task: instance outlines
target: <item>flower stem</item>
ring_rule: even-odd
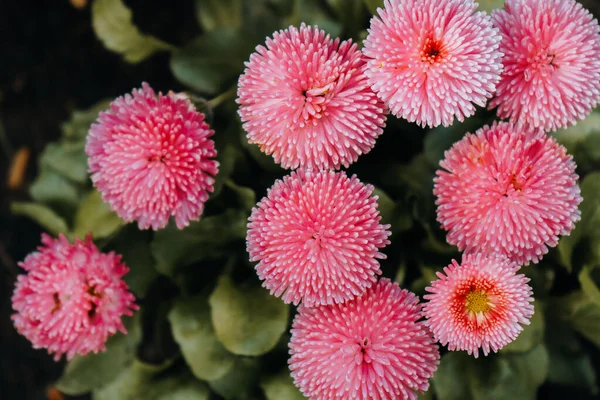
[[[217,96],[209,101],[208,100],[208,105],[210,109],[213,109],[217,107],[221,104],[229,100],[234,98],[237,92],[237,86],[233,86],[233,87]]]

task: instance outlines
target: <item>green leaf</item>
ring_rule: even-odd
[[[213,199],[220,193],[222,188],[225,183],[230,177],[234,170],[235,166],[237,160],[241,153],[232,145],[226,145],[223,151],[219,152],[217,159],[219,163],[219,172],[215,178],[214,190],[212,196]]]
[[[258,379],[259,372],[259,360],[252,358],[245,358],[237,357],[234,365],[227,374],[217,380],[209,381],[208,383],[211,389],[226,399],[252,400],[255,399],[252,392],[255,385]]]
[[[80,191],[78,186],[61,175],[45,166],[41,164],[41,171],[30,187],[29,191],[31,196],[35,201],[47,204],[56,205],[72,211],[77,207],[81,197]]]
[[[240,207],[244,210],[250,211],[256,204],[256,196],[255,191],[247,187],[237,185],[236,183],[229,179],[225,183],[226,186],[236,194]]]
[[[504,0],[476,0],[479,4],[479,10],[484,11],[486,11],[489,16],[493,10],[498,9],[504,9]]]
[[[577,124],[570,127],[558,130],[552,134],[559,142],[565,146],[570,154],[577,154],[579,151],[581,146],[584,146],[589,137],[600,135],[600,109],[596,109],[583,120],[578,122]]]
[[[327,0],[327,4],[333,9],[337,17],[343,26],[345,35],[356,41],[358,38],[359,31],[363,28],[364,22],[364,7],[363,0]],[[334,37],[340,35],[338,34],[330,33]]]
[[[288,369],[286,368],[275,375],[269,376],[260,381],[260,386],[264,392],[267,400],[301,400],[305,398],[295,385]]]
[[[442,357],[440,365],[433,379],[435,392],[439,400],[504,400],[509,398],[528,400],[534,400],[538,388],[545,380],[548,374],[548,353],[544,346],[540,344],[528,352],[510,353],[477,360],[463,352],[451,352]]]
[[[14,214],[29,217],[50,233],[54,235],[61,233],[68,233],[69,229],[64,219],[59,216],[50,208],[41,204],[35,203],[20,202],[11,204],[11,210]]]
[[[84,151],[83,143],[64,143],[51,143],[47,145],[42,154],[40,159],[40,163],[50,168],[66,178],[75,182],[82,183],[86,182],[88,178],[87,167],[87,157]]]
[[[384,0],[363,0],[364,3],[367,8],[371,14],[375,15],[377,12],[377,8],[383,8],[384,4]]]
[[[381,223],[384,224],[391,224],[391,231],[395,233],[409,230],[412,226],[412,219],[409,213],[393,200],[389,195],[379,188],[374,188],[373,195],[378,196],[377,202],[378,204],[378,208],[382,218]]]
[[[84,143],[88,134],[91,124],[97,120],[99,113],[108,109],[112,99],[107,99],[99,102],[85,110],[76,110],[71,114],[70,119],[61,125],[62,135],[63,139],[70,142],[80,143]]]
[[[597,285],[592,275],[593,272],[597,272],[588,266],[585,266],[580,272],[579,277],[579,281],[581,285],[583,291],[593,303],[600,307],[600,290]]]
[[[257,44],[248,34],[240,30],[229,28],[218,28],[199,36],[182,48],[173,53],[171,60],[171,69],[176,78],[184,84],[204,94],[215,95],[226,90],[230,86],[235,84],[244,67],[244,63]]]
[[[482,120],[476,117],[467,119],[463,122],[456,122],[452,125],[448,127],[440,126],[430,130],[426,134],[424,140],[424,153],[427,160],[431,165],[437,168],[440,162],[444,157],[444,153],[451,148],[453,144],[461,139],[468,132],[474,133],[481,126]]]
[[[109,206],[103,202],[101,195],[98,191],[92,189],[80,205],[75,215],[74,224],[74,233],[76,237],[83,238],[90,232],[95,239],[107,238],[117,231],[121,227],[123,222],[117,214],[111,211]]]
[[[151,233],[147,231],[139,231],[135,225],[131,224],[123,228],[112,242],[114,247],[114,251],[122,256],[122,261],[128,266],[130,270],[124,277],[124,279],[133,293],[139,298],[144,298],[147,291],[153,282],[159,275],[156,269],[156,263],[152,256],[150,242]]]
[[[209,300],[213,325],[218,338],[228,351],[238,355],[255,356],[263,354],[271,350],[275,345],[287,327],[289,312],[289,306],[285,304],[279,299],[270,295],[267,290],[257,285],[236,286],[227,275],[222,275],[217,285]]]
[[[557,315],[551,312],[547,312],[546,317],[548,328],[546,331],[545,340],[549,353],[549,370],[548,381],[556,384],[573,386],[585,389],[593,394],[598,394],[598,387],[596,381],[596,375],[589,354],[583,347],[574,330],[569,325],[557,318]],[[548,311],[553,310],[551,306]]]
[[[92,24],[95,34],[103,43],[106,48],[117,53],[122,54],[125,60],[130,63],[136,63],[145,59],[156,52],[164,50],[172,50],[172,46],[149,35],[142,34],[132,21],[132,11],[120,0],[94,0],[92,7]]]
[[[204,259],[213,259],[225,256],[230,253],[232,244],[245,238],[248,213],[240,210],[228,210],[224,213],[219,215],[201,218],[199,222],[193,222],[183,230],[179,230],[172,224],[157,232],[151,245],[153,254],[157,262],[157,270],[163,274],[168,275],[174,274],[177,267],[182,267]]]
[[[139,310],[134,317],[125,319],[124,324],[128,330],[128,334],[118,333],[109,339],[106,345],[106,351],[95,354],[91,354],[84,356],[77,356],[68,363],[61,378],[56,383],[56,387],[62,392],[71,395],[79,395],[104,386],[116,379],[133,361],[136,349],[141,337]]]
[[[539,344],[543,338],[545,326],[543,312],[538,300],[536,305],[534,314],[530,320],[530,324],[525,326],[523,331],[519,335],[517,339],[507,345],[502,349],[502,353],[511,352],[525,352],[530,350]]]
[[[239,28],[242,26],[243,2],[242,0],[195,0],[197,19],[206,32],[220,27]]]
[[[594,245],[591,246],[591,250],[587,256],[597,256],[594,258],[600,258],[594,251],[600,243],[600,172],[594,172],[587,175],[581,184],[581,193],[583,200],[579,207],[581,211],[581,219],[569,236],[562,237],[558,246],[558,250],[561,261],[570,271],[573,266],[573,253],[575,248],[579,242],[586,238],[590,239]],[[584,260],[593,264],[600,263],[600,259]]]
[[[446,354],[442,357],[438,368],[433,378],[433,387],[436,395],[439,400],[468,400],[472,398],[468,380],[472,369],[471,364],[474,362],[472,357],[463,352],[454,351]]]
[[[235,356],[226,351],[215,335],[211,320],[210,310],[207,298],[203,296],[197,296],[192,298],[178,300],[174,305],[168,316],[171,325],[174,338],[179,345],[184,358],[196,377],[203,380],[215,380],[221,378],[234,366]]]
[[[598,347],[600,347],[600,307],[595,303],[584,293],[580,291],[575,292],[563,297],[558,300],[560,307],[558,311],[561,319],[569,322],[573,328]]]

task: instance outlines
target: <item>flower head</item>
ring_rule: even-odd
[[[376,275],[381,273],[377,258],[386,258],[379,250],[389,244],[389,225],[382,225],[377,207],[377,197],[372,195],[374,187],[361,183],[355,176],[349,177],[343,172],[323,171],[319,172],[299,170],[276,182],[254,209],[249,219],[247,238],[247,247],[251,261],[259,261],[256,270],[264,286],[287,303],[297,304],[302,300],[306,306],[340,303],[360,295],[376,281]]]
[[[104,350],[107,339],[119,330],[127,333],[120,318],[124,315],[131,316],[137,307],[134,303],[135,299],[122,278],[129,270],[114,253],[102,254],[89,237],[84,241],[77,240],[72,244],[62,235],[56,240],[45,234],[41,236],[43,246],[29,255],[19,265],[29,273],[18,277],[12,300],[13,308],[16,312],[12,317],[16,329],[30,341],[35,348],[46,348],[58,360],[64,353],[69,360],[76,354],[84,355],[88,353]]]
[[[435,178],[434,193],[437,197],[437,218],[444,229],[448,230],[447,241],[465,252],[502,253],[519,264],[537,263],[548,251],[548,247],[556,246],[560,235],[568,235],[580,217],[578,206],[582,199],[575,172],[576,166],[564,147],[542,131],[525,130],[508,123],[495,123],[491,126],[485,126],[474,134],[468,134],[447,151]]]
[[[573,124],[587,116],[600,100],[600,27],[592,15],[574,0],[505,0],[505,9],[495,11],[492,16],[495,25],[499,28],[502,39],[500,49],[504,54],[503,60],[504,68],[495,97],[490,104],[490,108],[498,106],[497,113],[500,118],[508,118],[511,122],[530,125],[550,131]]]
[[[439,361],[439,352],[430,332],[423,322],[417,322],[422,316],[421,305],[417,296],[410,292],[400,289],[397,283],[393,283],[388,279],[381,280],[361,296],[342,304],[311,308],[301,305],[293,322],[291,339],[289,344],[291,357],[289,361],[291,373],[295,383],[304,395],[312,399],[342,399],[358,400],[417,399],[416,391],[426,391],[429,385],[428,380],[437,368]]]
[[[190,220],[197,220],[203,212],[205,203],[213,189],[214,177],[218,170],[218,163],[212,159],[217,155],[211,138],[214,133],[204,121],[204,115],[196,111],[189,99],[185,95],[172,93],[156,95],[150,86],[144,82],[141,90],[134,90],[132,95],[117,98],[106,112],[101,113],[96,124],[92,125],[87,139],[86,152],[89,157],[89,167],[93,182],[102,194],[103,198],[120,217],[129,222],[136,220],[141,229],[152,228],[156,230],[165,227],[172,215],[180,229],[188,225]]]
[[[475,113],[475,104],[483,107],[494,91],[502,69],[501,54],[498,50],[500,38],[489,17],[483,12],[476,12],[477,4],[471,0],[385,0],[383,9],[378,10],[379,15],[373,17],[363,50],[368,59],[366,73],[369,82],[376,93],[389,107],[393,114],[424,126],[451,125],[455,118],[461,121]]]
[[[376,138],[382,133],[385,122],[385,108],[370,88],[364,75],[365,64],[361,53],[351,41],[333,40],[320,29],[302,24],[300,29],[293,27],[274,33],[273,38],[267,38],[266,47],[259,46],[246,65],[246,72],[239,78],[238,94],[239,112],[250,143],[255,143],[285,168],[311,167],[322,169],[338,168],[342,165],[346,167],[357,159],[359,155],[369,152],[374,146]]]
[[[474,254],[463,256],[462,264],[458,264],[455,260],[441,272],[436,273],[439,279],[432,282],[431,286],[425,289],[430,293],[423,297],[428,301],[424,306],[426,321],[434,336],[443,345],[448,345],[449,350],[464,350],[478,358],[480,348],[486,356],[491,350],[495,352],[514,340],[523,329],[520,324],[528,325],[534,311],[531,287],[526,283],[530,280],[524,275],[516,273],[519,267],[501,255],[491,255]]]

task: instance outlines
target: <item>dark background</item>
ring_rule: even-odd
[[[4,129],[7,144],[0,139],[0,400],[60,399],[47,390],[50,383],[59,376],[63,363],[56,364],[43,350],[33,350],[28,342],[16,333],[10,321],[11,308],[10,301],[14,279],[19,270],[17,262],[38,245],[40,228],[28,219],[12,216],[8,207],[12,201],[27,200],[28,185],[36,174],[36,159],[46,144],[59,136],[60,125],[76,109],[84,109],[104,98],[114,98],[147,81],[157,90],[182,89],[170,73],[167,54],[159,54],[139,64],[131,65],[124,62],[120,56],[106,50],[94,35],[91,25],[89,5],[79,10],[68,0],[42,0],[18,1],[0,0],[0,123]],[[194,16],[194,0],[125,0],[126,4],[132,9],[135,23],[140,29],[174,45],[181,45],[200,32]],[[24,182],[19,188],[10,190],[6,186],[8,168],[15,153],[24,146],[31,152]],[[540,398],[582,398],[581,394],[556,391],[551,388],[541,388]],[[600,16],[600,0],[582,0],[582,5]]]

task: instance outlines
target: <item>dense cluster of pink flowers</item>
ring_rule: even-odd
[[[101,193],[105,202],[126,222],[137,221],[140,229],[164,229],[172,215],[177,225],[181,229],[200,217],[204,209],[204,205],[213,189],[214,177],[219,170],[214,143],[210,138],[214,133],[204,121],[204,115],[196,111],[190,100],[183,94],[156,94],[148,84],[144,83],[141,90],[134,90],[132,94],[117,98],[106,112],[101,113],[97,123],[92,125],[87,139],[86,152],[89,157],[89,168],[93,183]]]
[[[29,273],[18,277],[12,300],[13,308],[16,313],[12,316],[16,330],[30,340],[35,348],[46,348],[58,360],[63,355],[70,359],[77,354],[83,355],[104,350],[107,338],[119,331],[127,333],[120,317],[124,315],[131,316],[137,307],[134,303],[135,298],[122,278],[128,271],[127,266],[120,261],[120,256],[113,253],[101,253],[89,237],[84,241],[76,240],[74,244],[70,244],[63,234],[56,239],[44,234],[42,238],[42,246],[35,252],[29,255],[19,265]]]
[[[440,360],[437,342],[478,357],[480,349],[485,356],[516,339],[534,313],[528,278],[518,272],[521,266],[537,262],[580,220],[580,193],[574,160],[547,132],[582,120],[600,102],[600,29],[596,20],[574,0],[506,0],[505,9],[486,16],[473,0],[386,0],[371,23],[363,54],[353,42],[330,38],[324,31],[304,24],[276,32],[252,54],[237,88],[239,111],[248,139],[285,168],[297,169],[274,184],[248,217],[247,250],[264,287],[287,303],[300,304],[291,332],[289,365],[294,382],[303,394],[313,399],[417,399],[417,393],[426,390]],[[86,148],[92,180],[108,204],[126,221],[136,221],[141,229],[166,227],[171,215],[180,229],[201,217],[218,169],[212,131],[184,94],[157,94],[145,83],[141,89],[115,100],[90,129]],[[423,306],[418,297],[386,279],[377,277],[391,231],[382,223],[373,187],[339,170],[371,150],[384,128],[387,112],[423,126],[449,125],[475,114],[475,106],[485,107],[488,100],[506,122],[495,122],[465,136],[446,151],[434,181],[438,221],[447,232],[447,241],[464,253],[460,264],[454,259],[427,288]],[[121,277],[128,271],[118,255],[101,253],[89,238],[71,245],[63,235],[56,241],[45,234],[42,247],[20,264],[29,273],[19,277],[13,298],[15,327],[37,347],[45,347],[57,357],[100,351],[109,336],[124,328],[120,318],[138,308]]]

